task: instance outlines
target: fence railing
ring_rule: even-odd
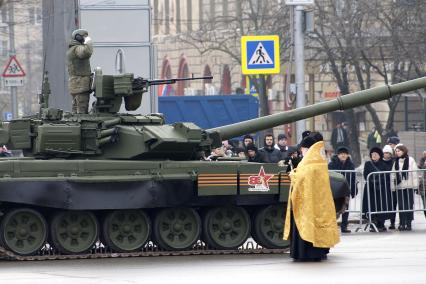
[[[366,201],[363,200],[363,215],[368,221],[365,229],[370,228],[374,231],[378,232],[382,227],[385,220],[391,219],[395,220],[398,214],[399,220],[399,230],[411,229],[411,223],[414,218],[414,212],[419,211],[426,212],[425,205],[425,187],[426,169],[420,169],[418,170],[383,171],[377,172],[373,172],[368,175],[364,195],[366,195]]]
[[[347,171],[331,170],[341,174],[345,177],[349,184],[352,194],[347,211],[349,214],[349,222],[353,223],[355,221],[358,225],[356,231],[363,229],[378,232],[384,224],[385,220],[392,220],[392,223],[398,217],[400,226],[404,222],[410,225],[415,211],[422,211],[426,213],[426,168],[413,171],[383,171],[370,173],[365,180],[361,171]],[[363,227],[363,222],[367,223]],[[400,229],[405,229],[401,226]]]

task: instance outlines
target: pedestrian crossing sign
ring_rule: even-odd
[[[280,71],[279,40],[279,35],[268,35],[266,36],[242,36],[241,39],[242,61],[242,73],[246,75],[255,74],[278,74]]]

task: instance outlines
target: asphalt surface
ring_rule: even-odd
[[[426,219],[422,212],[415,214],[415,220],[413,224],[413,231],[409,232],[390,231],[382,233],[359,232],[343,235],[339,244],[331,250],[328,260],[318,263],[305,263],[293,262],[289,255],[265,255],[166,257],[84,260],[29,262],[0,262],[0,284],[19,283],[58,283],[62,284],[75,283],[166,283],[170,284],[185,283],[254,283],[259,284],[268,283],[375,283],[404,283],[408,284],[417,283],[426,283]],[[350,224],[352,231],[356,228],[357,224]]]

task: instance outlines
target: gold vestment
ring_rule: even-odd
[[[290,236],[290,212],[292,211],[293,217],[301,238],[306,241],[312,243],[314,247],[323,248],[328,248],[332,247],[339,242],[339,234],[336,219],[336,213],[330,185],[327,162],[324,149],[324,142],[320,141],[311,146],[295,170],[290,173],[291,180],[291,184],[286,216],[284,234],[284,239],[288,240]]]

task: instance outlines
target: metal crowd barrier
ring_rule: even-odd
[[[403,216],[403,214],[413,214],[408,217],[414,219],[414,212],[418,211],[422,211],[426,213],[425,203],[426,203],[425,187],[426,179],[426,169],[421,169],[413,171],[404,170],[400,171],[387,171],[373,172],[368,175],[365,190],[361,196],[361,200],[362,209],[361,216],[369,221],[363,230],[369,228],[378,233],[379,229],[377,226],[378,222],[382,222],[389,219]],[[411,178],[412,182],[404,184],[404,188],[401,188],[403,183],[398,184],[398,180],[404,180],[403,173],[407,176]],[[366,193],[366,200],[363,199]]]
[[[350,188],[351,192],[356,193],[355,196],[350,198],[348,207],[345,212],[349,213],[348,220],[350,224],[354,222],[358,224],[356,231],[359,231],[362,227],[363,218],[362,211],[362,203],[364,190],[365,181],[363,177],[363,173],[361,171],[353,170],[330,170],[330,172],[336,172],[341,174],[345,177],[347,181],[350,181],[354,175],[355,179],[355,183],[349,183]]]

